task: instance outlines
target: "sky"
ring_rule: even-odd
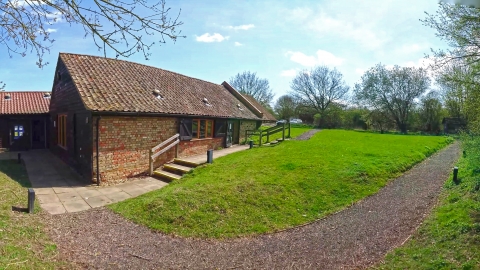
[[[432,49],[446,48],[446,44],[437,38],[433,29],[423,25],[420,20],[426,17],[425,13],[434,14],[439,4],[437,0],[377,0],[273,1],[207,0],[203,1],[189,0],[167,0],[166,5],[171,8],[171,15],[175,16],[180,10],[181,34],[186,38],[180,38],[174,43],[169,40],[160,46],[156,45],[151,50],[152,56],[147,61],[142,54],[136,54],[125,60],[141,63],[219,84],[244,71],[256,72],[258,77],[269,80],[275,99],[290,92],[290,83],[298,72],[320,65],[325,65],[338,70],[343,74],[346,84],[352,87],[358,82],[365,71],[379,63],[389,66],[395,65],[420,67],[426,64],[424,57]],[[55,67],[59,52],[65,52],[103,56],[103,52],[98,51],[90,37],[84,37],[83,27],[60,21],[50,26],[55,42],[43,60],[50,63],[41,69],[36,66],[37,59],[34,53],[22,57],[17,55],[9,56],[5,48],[0,49],[0,81],[6,83],[6,91],[51,91]],[[115,57],[115,53],[108,52],[107,57]]]

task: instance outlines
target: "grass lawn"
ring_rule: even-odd
[[[295,127],[291,126],[290,137],[294,138],[302,134],[307,131],[312,129],[313,128],[304,126],[300,127]],[[281,132],[273,134],[269,138],[269,142],[282,138],[282,132]],[[248,141],[251,139],[254,141],[254,145],[259,143],[259,137],[260,136],[256,135],[254,136],[250,136],[252,137],[246,141]],[[262,143],[266,143],[268,138],[264,135],[262,138]],[[288,134],[288,129],[286,126],[285,134],[285,138],[287,138]],[[260,128],[263,130],[270,128],[265,126]]]
[[[27,207],[27,192],[26,188],[30,185],[26,171],[22,165],[17,164],[15,160],[0,160],[0,265],[0,269],[52,269],[58,267],[66,267],[67,264],[56,261],[57,252],[55,244],[50,240],[43,230],[43,225],[38,214],[29,214],[12,211],[12,206],[24,208]],[[34,212],[38,213],[41,211],[37,204]]]
[[[138,223],[144,224],[151,228],[172,234],[205,238],[226,238],[271,232],[307,223],[344,208],[361,199],[376,192],[390,180],[449,143],[451,139],[445,137],[386,135],[340,130],[323,130],[307,141],[286,141],[275,147],[256,148],[232,154],[215,160],[214,164],[195,170],[180,180],[172,183],[165,188],[109,206],[114,211]]]
[[[469,155],[458,162],[460,185],[454,184],[451,179],[446,183],[438,205],[418,230],[405,245],[396,249],[386,256],[385,262],[375,268],[382,269],[480,269],[480,172],[478,159],[469,161]],[[480,147],[480,142],[476,148]]]

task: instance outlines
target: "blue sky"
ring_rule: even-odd
[[[181,9],[180,19],[185,23],[181,27],[183,38],[153,48],[150,60],[145,60],[142,54],[134,55],[126,60],[142,63],[220,84],[240,72],[248,70],[257,73],[258,77],[268,79],[276,98],[290,91],[290,82],[298,71],[311,68],[316,65],[324,65],[337,68],[351,87],[359,80],[364,71],[380,62],[387,65],[422,66],[424,55],[430,52],[430,48],[442,48],[447,46],[437,38],[433,30],[422,25],[419,19],[425,18],[424,12],[433,13],[437,10],[438,2],[434,0],[390,0],[280,1],[242,1],[238,0],[208,1],[167,1],[167,6],[172,7],[172,16]],[[49,27],[55,31],[52,35],[56,40],[49,54],[45,55],[44,61],[51,63],[41,70],[35,65],[37,58],[32,54],[10,58],[4,49],[0,50],[0,81],[6,83],[6,91],[26,90],[50,91],[54,75],[54,70],[59,52],[67,52],[102,56],[89,37],[85,38],[81,26],[73,26],[60,22]],[[108,57],[116,57],[111,51]]]

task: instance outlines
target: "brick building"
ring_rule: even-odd
[[[160,166],[176,156],[182,157],[206,153],[207,149],[218,149],[242,142],[246,130],[251,130],[260,127],[264,114],[254,105],[227,83],[215,84],[157,68],[127,61],[92,56],[61,53],[58,58],[52,90],[50,106],[51,128],[50,149],[76,170],[85,180],[96,182],[98,173],[102,184],[109,184],[147,173],[149,169],[149,151],[155,146],[179,133],[178,151],[170,149],[155,160],[155,167]]]
[[[50,93],[39,92],[16,91],[18,92],[0,92],[0,148],[6,148],[14,151],[21,150],[37,149],[48,148],[49,144],[49,113]]]

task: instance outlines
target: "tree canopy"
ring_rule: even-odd
[[[366,72],[362,77],[360,83],[356,84],[354,90],[355,100],[361,102],[366,106],[373,110],[378,110],[384,114],[389,116],[391,120],[395,122],[398,128],[402,133],[406,133],[409,114],[412,107],[416,99],[426,92],[430,84],[430,80],[425,69],[419,68],[394,66],[392,69],[387,69],[383,64],[378,64]]]
[[[170,9],[165,6],[165,0],[155,3],[143,0],[132,0],[128,1],[120,0],[70,1],[37,0],[33,1],[10,0],[0,2],[0,44],[6,48],[10,56],[19,55],[24,56],[28,53],[35,53],[38,58],[37,65],[41,67],[47,64],[43,59],[43,55],[49,51],[54,41],[54,31],[49,27],[60,22],[65,22],[71,25],[76,24],[83,26],[85,37],[91,36],[96,47],[106,55],[108,50],[113,50],[116,56],[128,57],[137,52],[142,53],[147,60],[150,55],[149,50],[156,42],[147,36],[155,36],[159,43],[165,43],[167,38],[176,41],[180,33],[178,27],[183,24],[179,19],[180,12],[173,17],[169,17]]]
[[[313,109],[320,114],[320,126],[322,122],[322,119],[326,117],[327,110],[333,102],[337,102],[343,99],[349,91],[349,88],[343,79],[343,75],[336,69],[331,69],[326,66],[318,66],[308,71],[309,70],[304,70],[298,73],[296,77],[292,80],[291,85],[292,92],[291,95],[301,103],[301,106],[307,107]]]
[[[259,78],[255,72],[246,71],[242,73],[239,73],[230,79],[230,84],[237,90],[241,93],[249,95],[256,99],[260,103],[264,106],[269,107],[273,99],[274,95],[271,90],[267,79],[263,79]]]
[[[284,95],[280,97],[279,97],[275,104],[274,109],[275,112],[279,118],[280,119],[284,119],[288,120],[292,117],[296,116],[296,113],[297,103],[292,96],[288,95]]]

